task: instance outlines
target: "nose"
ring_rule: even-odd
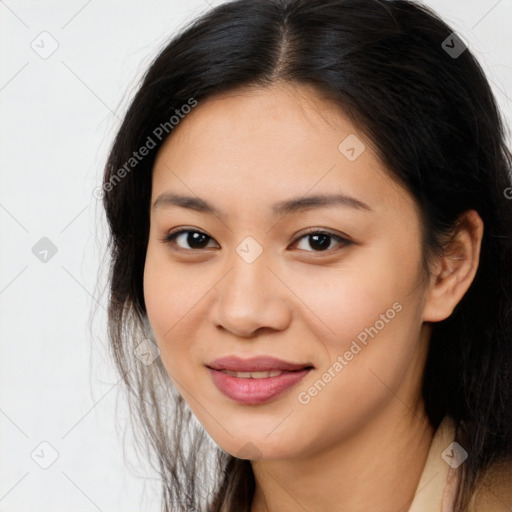
[[[291,302],[288,296],[291,292],[279,278],[271,263],[264,252],[254,261],[249,263],[235,253],[228,263],[229,269],[227,274],[215,287],[217,293],[209,315],[210,320],[214,326],[224,329],[239,337],[253,337],[258,332],[266,330],[284,330],[289,326],[291,319]]]

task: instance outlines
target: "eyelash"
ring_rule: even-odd
[[[344,247],[351,245],[353,242],[350,240],[334,233],[325,230],[313,229],[302,234],[291,244],[293,245],[302,239],[312,235],[326,235],[337,241],[339,243]],[[214,239],[202,231],[195,229],[182,229],[168,233],[160,239],[161,242],[169,245],[173,244],[176,238],[183,233],[198,233],[206,236],[210,241]],[[308,250],[304,251],[307,252],[322,254],[331,254],[334,249],[327,249],[322,251]],[[192,252],[200,252],[204,249],[187,249],[178,246],[177,250]]]

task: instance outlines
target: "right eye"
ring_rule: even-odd
[[[187,251],[204,249],[207,245],[209,241],[213,241],[214,239],[205,233],[194,229],[183,229],[168,233],[160,240],[164,243],[171,245],[172,247],[177,246],[179,250]],[[183,246],[178,243],[181,242],[189,245],[189,247]]]

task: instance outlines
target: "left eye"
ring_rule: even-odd
[[[188,250],[199,250],[208,247],[208,243],[215,240],[205,233],[197,230],[181,230],[166,235],[162,238],[162,242],[170,244],[176,244],[179,249]],[[321,231],[314,231],[305,234],[296,239],[293,245],[297,244],[299,246],[298,242],[306,241],[309,238],[308,246],[313,250],[304,247],[298,247],[309,252],[325,252],[332,249],[331,244],[334,241],[343,246],[351,245],[351,241],[338,235],[332,233]],[[183,247],[178,242],[181,238],[189,247]]]
[[[308,246],[315,250],[311,251],[302,247],[302,249],[311,252],[323,252],[327,251],[331,249],[331,242],[334,240],[339,244],[343,246],[349,245],[351,242],[343,237],[327,232],[317,231],[308,233],[299,237],[295,243],[304,239],[304,241],[309,238]]]

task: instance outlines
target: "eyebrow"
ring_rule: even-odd
[[[316,195],[293,198],[276,203],[272,207],[273,214],[277,216],[293,213],[315,208],[334,206],[342,206],[362,210],[373,211],[369,205],[362,201],[353,197],[343,194],[320,194]],[[183,208],[191,209],[200,212],[215,215],[221,218],[227,218],[227,213],[216,208],[207,201],[197,197],[183,195],[167,192],[159,195],[153,204],[153,210],[163,207],[177,206]]]

